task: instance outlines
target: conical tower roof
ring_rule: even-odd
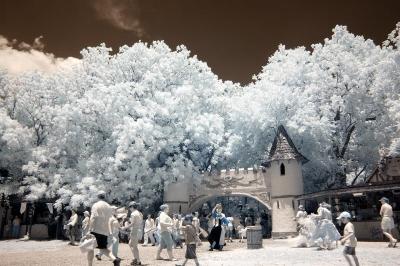
[[[296,159],[300,160],[303,164],[308,162],[308,159],[301,154],[297,149],[292,140],[288,134],[285,128],[281,125],[279,127],[271,148],[269,154],[264,157],[263,165],[271,161],[279,160],[283,160]]]

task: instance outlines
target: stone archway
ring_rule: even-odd
[[[238,192],[234,193],[217,193],[215,194],[202,196],[195,199],[189,204],[188,213],[189,213],[193,212],[201,207],[203,203],[218,197],[246,197],[251,198],[255,200],[264,206],[267,210],[271,212],[273,210],[272,209],[269,203],[260,198],[256,195],[253,195],[249,193],[243,193]]]
[[[200,179],[200,183],[196,183],[191,180],[169,184],[164,195],[164,201],[170,205],[172,211],[176,212],[180,211],[186,213],[190,212],[197,207],[203,202],[210,198],[220,196],[228,196],[233,195],[240,196],[244,196],[255,199],[263,205],[269,210],[272,210],[270,178],[267,178],[266,172],[258,168],[236,169],[224,170],[217,172],[204,174]]]
[[[296,197],[304,193],[303,187],[302,164],[308,161],[297,149],[283,126],[279,126],[270,150],[262,159],[262,167],[233,169],[209,172],[205,173],[199,178],[200,183],[190,178],[180,182],[169,184],[164,193],[164,202],[170,204],[171,211],[186,213],[193,210],[209,198],[218,196],[241,195],[256,199],[264,205],[271,211],[272,217],[272,233],[273,237],[284,237],[297,234],[297,227],[294,219],[297,206]]]
[[[262,236],[269,239],[272,235],[272,208],[269,204],[259,197],[249,193],[237,192],[235,193],[219,193],[201,196],[193,200],[188,209],[188,213],[192,213],[196,212],[199,214],[201,225],[203,229],[209,228],[207,223],[208,219],[203,217],[208,217],[216,203],[222,203],[223,209],[223,213],[228,217],[232,217],[235,230],[240,225],[257,225],[262,227]]]
[[[229,196],[233,195],[250,197],[255,199],[271,210],[271,188],[265,171],[257,168],[242,168],[240,169],[236,169],[224,170],[217,173],[207,174],[202,177],[200,185],[195,188],[189,199],[189,209],[195,208],[200,202],[206,200],[204,199],[220,196]]]

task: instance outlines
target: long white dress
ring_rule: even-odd
[[[115,257],[118,257],[119,241],[120,224],[119,223],[117,219],[114,216],[110,218],[110,225],[112,233],[111,234],[109,237],[109,241],[112,247],[112,252]]]
[[[89,227],[90,219],[89,217],[85,217],[82,221],[82,231],[81,238],[82,238],[88,234],[89,232]]]
[[[304,211],[299,217],[297,220],[300,228],[299,229],[299,234],[296,238],[296,246],[299,247],[310,247],[315,246],[315,243],[314,236],[316,232],[317,227],[317,223],[318,221],[311,215],[304,215],[305,213]]]
[[[335,243],[340,239],[340,234],[336,228],[332,221],[332,215],[330,211],[326,208],[324,207],[319,207],[318,209],[318,213],[315,217],[318,221],[316,230],[313,239],[320,247],[331,248],[332,248]]]

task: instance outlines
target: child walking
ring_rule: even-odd
[[[341,244],[345,246],[343,253],[346,260],[350,266],[352,265],[351,258],[352,257],[356,266],[359,266],[359,262],[357,257],[356,254],[355,249],[357,245],[357,240],[355,236],[355,234],[354,225],[350,222],[351,216],[349,212],[342,212],[337,219],[341,221],[341,222],[345,224],[343,236],[340,241],[341,241]]]
[[[182,265],[177,264],[177,266],[185,266],[189,259],[194,259],[196,266],[200,265],[197,258],[196,251],[196,246],[200,241],[194,225],[192,224],[193,220],[193,216],[191,215],[186,215],[184,221],[184,222],[181,228],[185,234],[186,251],[185,255],[185,259]]]

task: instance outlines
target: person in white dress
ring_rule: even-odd
[[[144,231],[144,242],[143,246],[146,246],[148,243],[149,238],[152,245],[153,246],[155,246],[155,242],[154,235],[156,228],[154,219],[152,218],[150,214],[149,214],[145,222]]]
[[[314,241],[319,245],[320,249],[331,249],[336,247],[336,243],[340,238],[340,234],[335,226],[332,221],[332,215],[329,209],[330,205],[324,202],[322,202],[317,210],[318,214],[313,216],[317,221],[317,227],[316,231],[314,235]]]
[[[320,221],[315,218],[315,215],[311,214],[313,215],[307,215],[306,217],[302,217],[298,219],[296,219],[298,223],[299,234],[296,238],[296,246],[299,247],[311,247],[317,245],[315,236],[317,232],[317,228]]]
[[[76,231],[78,220],[78,216],[75,210],[70,211],[72,212],[71,216],[67,225],[68,227],[69,237],[70,241],[69,244],[74,246],[76,245],[75,241],[76,235]]]
[[[88,234],[89,232],[90,215],[91,214],[87,211],[85,211],[84,214],[84,219],[82,221],[82,225],[81,238],[82,238]]]
[[[112,247],[112,252],[115,257],[118,257],[119,242],[120,224],[116,216],[116,213],[117,207],[114,207],[113,210],[114,210],[114,214],[110,219],[111,235],[110,240]]]
[[[305,210],[303,205],[299,205],[298,210],[298,211],[295,218],[296,218],[297,222],[298,221],[303,218],[306,218],[307,216],[307,212]]]
[[[227,217],[228,222],[227,229],[227,234],[228,240],[229,242],[233,242],[233,232],[234,222],[234,218],[232,217]]]
[[[303,205],[299,205],[298,207],[298,211],[294,219],[297,223],[297,229],[300,233],[301,235],[301,229],[303,222],[303,221],[307,216],[307,212],[305,210]]]
[[[395,226],[394,223],[393,215],[393,211],[392,207],[389,203],[389,202],[388,198],[384,197],[383,196],[380,200],[380,201],[382,205],[380,211],[380,215],[382,218],[381,223],[381,227],[384,235],[388,238],[390,242],[389,247],[396,247],[398,240],[393,237],[392,232]]]

